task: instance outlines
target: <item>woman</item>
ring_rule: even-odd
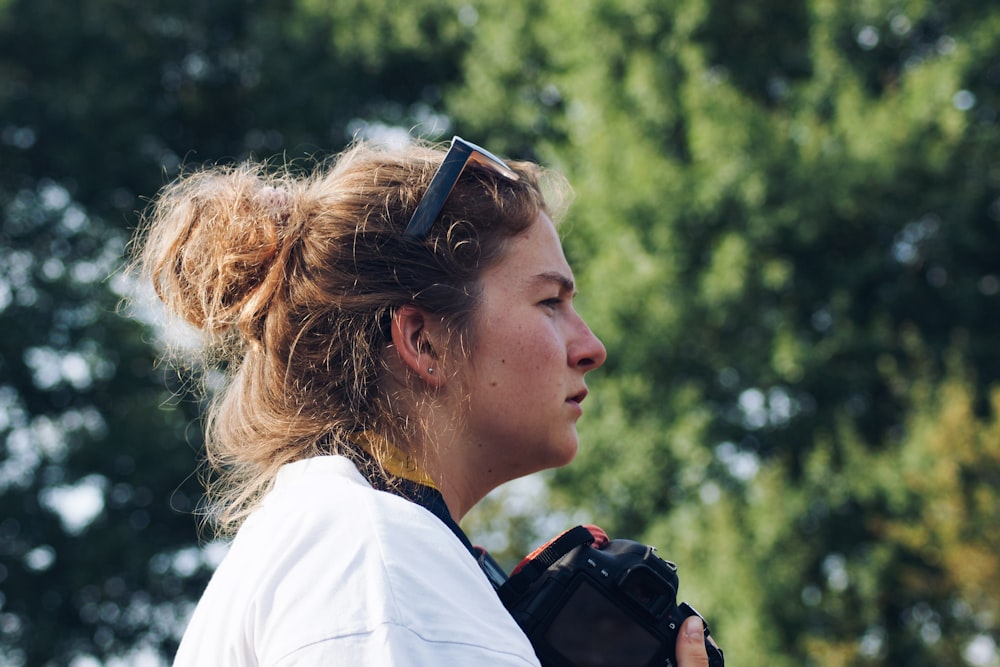
[[[177,665],[537,665],[531,646],[494,594],[457,522],[496,486],[523,475],[568,463],[577,451],[576,423],[587,391],[584,376],[605,362],[605,349],[573,308],[574,281],[541,190],[543,172],[531,162],[506,163],[457,137],[447,155],[420,145],[392,151],[359,143],[326,168],[307,174],[270,175],[260,166],[212,169],[183,177],[160,193],[147,214],[139,264],[168,308],[205,334],[208,358],[227,370],[223,386],[215,391],[206,428],[212,522],[235,540],[194,612],[175,660]],[[706,664],[701,620],[693,617],[678,641],[678,657],[683,667]]]

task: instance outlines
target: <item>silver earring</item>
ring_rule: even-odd
[[[427,373],[431,375],[433,375],[435,371],[433,367],[429,367],[427,370]]]

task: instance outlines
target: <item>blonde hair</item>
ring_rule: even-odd
[[[167,309],[204,333],[204,357],[224,372],[225,382],[212,396],[206,424],[208,519],[221,535],[234,532],[270,486],[282,464],[326,453],[352,454],[351,436],[365,430],[392,440],[411,416],[396,413],[384,382],[383,352],[391,340],[390,323],[396,310],[412,303],[446,321],[461,346],[468,344],[471,317],[478,305],[480,273],[501,258],[508,240],[527,229],[547,207],[540,186],[541,170],[533,163],[515,162],[510,165],[522,178],[515,182],[470,163],[426,239],[417,242],[401,234],[444,154],[423,144],[393,150],[360,142],[330,162],[305,170],[254,163],[208,168],[184,175],[162,190],[148,207],[136,239],[133,268],[150,280]]]

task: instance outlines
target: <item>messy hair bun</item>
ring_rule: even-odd
[[[197,172],[170,185],[161,192],[149,223],[143,261],[157,294],[169,310],[209,336],[224,336],[235,328],[250,340],[259,339],[261,318],[282,280],[283,263],[298,231],[293,225],[295,198],[286,184],[268,179],[259,165],[244,164],[236,167]]]

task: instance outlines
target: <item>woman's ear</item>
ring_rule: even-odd
[[[392,320],[391,333],[393,344],[400,358],[408,368],[430,386],[435,387],[443,386],[445,378],[443,370],[439,365],[441,358],[438,347],[443,344],[441,322],[414,305],[405,305],[398,310]]]

